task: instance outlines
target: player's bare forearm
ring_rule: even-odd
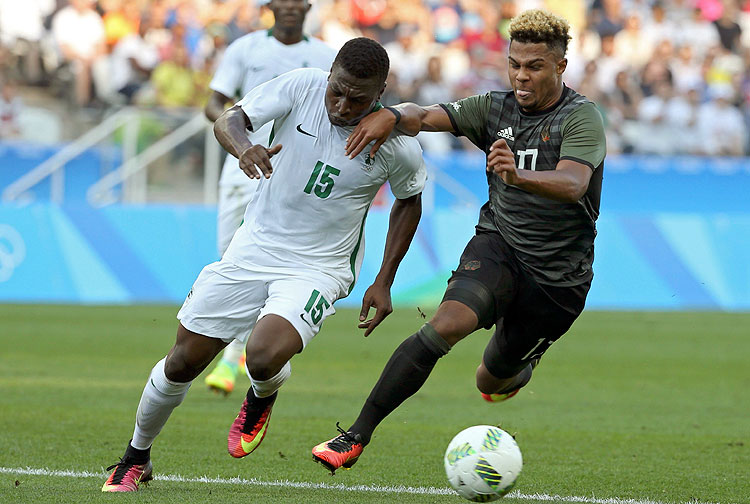
[[[440,105],[420,106],[413,103],[403,103],[393,107],[401,114],[401,118],[396,127],[398,131],[411,136],[415,136],[421,131],[435,132],[440,131],[451,132],[455,131],[448,115]]]
[[[591,169],[587,166],[579,163],[574,163],[578,166],[561,169],[559,164],[557,170],[547,171],[518,170],[513,185],[532,193],[554,200],[569,203],[574,203],[581,199],[586,192],[591,173]]]
[[[421,194],[405,199],[395,201],[391,211],[383,262],[374,282],[367,290],[364,297],[360,314],[358,327],[365,330],[364,336],[366,337],[393,311],[390,293],[390,288],[394,280],[396,271],[400,263],[407,251],[415,233],[421,216]],[[372,307],[376,309],[375,315],[370,320],[366,319]]]
[[[383,260],[380,270],[374,282],[390,287],[393,283],[398,266],[408,250],[418,226],[421,216],[421,193],[409,198],[396,200],[391,210]]]
[[[239,106],[234,106],[223,112],[216,120],[213,128],[215,136],[223,148],[232,155],[239,159],[241,153],[253,145],[247,137],[247,129],[253,129],[249,119]]]
[[[206,116],[210,121],[215,122],[218,118],[227,108],[227,106],[232,102],[230,98],[216,91],[213,91],[208,100],[204,109],[204,112]]]
[[[487,158],[487,170],[501,177],[505,183],[553,200],[570,203],[577,202],[586,193],[592,172],[588,166],[582,163],[567,159],[559,161],[554,170],[537,171],[517,168],[515,157],[504,139],[499,139],[492,144],[490,153]]]
[[[347,139],[346,148],[346,154],[351,158],[357,157],[372,141],[376,141],[370,151],[370,156],[374,157],[378,149],[388,138],[394,129],[401,133],[411,136],[415,136],[421,131],[454,131],[452,124],[448,115],[438,104],[424,107],[411,103],[403,103],[393,107],[397,112],[400,118],[390,110],[384,109],[374,112],[362,119],[355,129]]]

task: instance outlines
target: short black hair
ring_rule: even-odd
[[[375,40],[364,37],[359,37],[350,40],[343,45],[337,54],[332,66],[334,67],[338,66],[356,78],[367,79],[376,77],[383,82],[386,81],[389,71],[389,60],[388,55],[384,48]]]

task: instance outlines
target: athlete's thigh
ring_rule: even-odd
[[[316,271],[302,271],[280,276],[271,282],[268,287],[268,298],[260,314],[260,318],[270,314],[277,315],[287,320],[296,330],[302,341],[303,349],[319,331],[324,320],[329,316],[335,313],[333,303],[343,295],[341,284],[336,278]]]
[[[225,261],[218,261],[203,268],[193,285],[177,317],[185,328],[195,333],[229,342],[235,339],[244,343],[255,324],[268,294],[266,286],[268,279],[267,274],[247,270]]]
[[[504,314],[516,295],[516,278],[518,274],[514,259],[506,243],[498,233],[483,232],[476,235],[469,241],[460,258],[459,265],[450,278],[443,301],[451,300],[460,302],[473,310],[478,318],[478,327],[490,328]]]
[[[492,374],[497,377],[512,376],[533,360],[540,358],[553,343],[566,333],[583,309],[589,284],[570,287],[542,287],[527,275],[526,280],[519,282],[519,292],[503,318],[497,322],[496,329],[485,350],[483,361]]]

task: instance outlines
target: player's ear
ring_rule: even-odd
[[[558,61],[557,66],[557,71],[558,75],[562,75],[566,69],[568,60],[566,59],[568,58],[563,58]]]

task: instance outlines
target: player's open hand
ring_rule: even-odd
[[[281,151],[282,145],[278,144],[269,150],[261,145],[255,144],[241,152],[239,159],[240,168],[250,179],[260,179],[261,177],[270,178],[273,169],[270,160],[274,155]]]
[[[348,138],[346,144],[346,154],[351,160],[362,152],[371,141],[376,140],[369,154],[372,159],[380,147],[388,138],[395,126],[396,122],[396,118],[393,113],[384,109],[366,115],[361,121],[360,121]]]
[[[490,148],[491,152],[487,157],[487,171],[492,172],[498,175],[508,184],[515,184],[518,180],[515,156],[508,145],[505,139],[499,139],[493,143]]]
[[[362,308],[360,314],[358,327],[365,330],[364,336],[367,337],[393,310],[391,299],[390,290],[388,287],[378,284],[373,284],[367,290],[363,298]],[[376,311],[372,319],[367,320],[370,309],[374,307]]]

